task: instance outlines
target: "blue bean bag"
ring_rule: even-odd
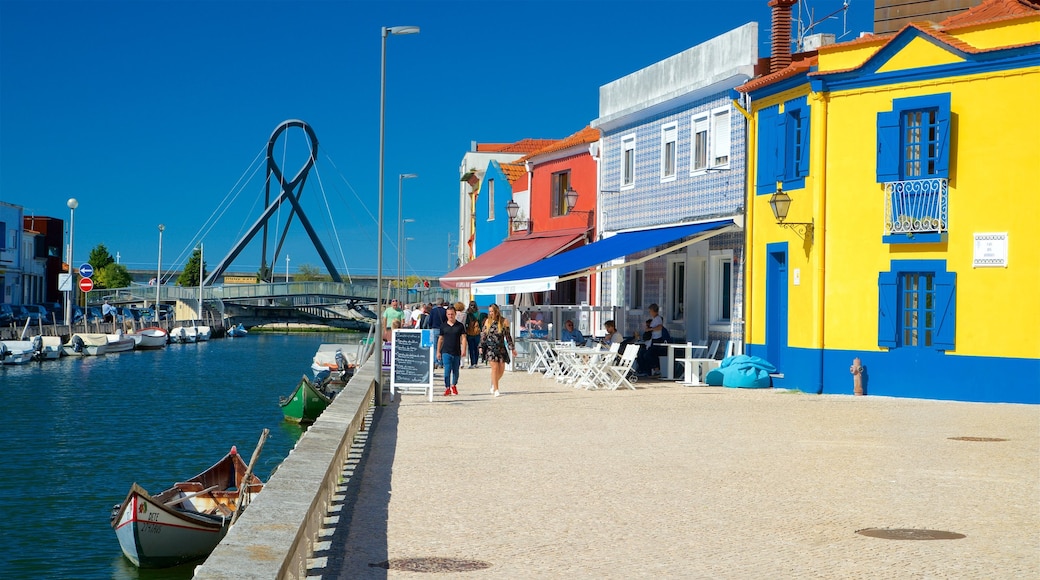
[[[770,374],[776,372],[776,367],[767,361],[759,357],[743,355],[737,355],[724,359],[720,362],[720,367],[708,373],[705,380],[710,386],[720,384],[725,387],[736,388],[767,388],[771,387]]]

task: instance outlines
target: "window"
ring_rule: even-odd
[[[662,181],[670,181],[676,179],[676,159],[677,151],[676,147],[677,133],[677,123],[671,123],[662,127],[661,144],[661,150],[662,154],[661,163],[661,175]]]
[[[631,307],[638,310],[643,308],[644,272],[642,267],[637,267],[633,269],[633,286],[632,303]]]
[[[779,106],[768,107],[759,112],[758,159],[756,182],[756,190],[758,195],[775,193],[777,182],[782,182],[784,189],[799,189],[805,187],[805,178],[809,174],[810,142],[810,110],[805,96],[784,103],[782,113]]]
[[[729,165],[730,145],[730,111],[728,107],[717,109],[712,111],[711,143],[712,163],[712,167],[720,167]]]
[[[898,99],[893,99],[891,110],[877,113],[877,181],[883,183],[949,177],[950,109],[950,93],[939,94]]]
[[[570,171],[554,173],[551,178],[551,190],[552,216],[557,217],[565,215],[568,213],[567,207],[566,192],[570,185]]]
[[[693,141],[692,172],[703,171],[708,168],[708,116],[706,114],[694,118],[692,127]]]
[[[878,345],[890,348],[906,347],[951,350],[955,349],[956,273],[945,271],[945,261],[920,260],[892,261],[891,271],[879,273],[879,320]]]
[[[686,280],[684,259],[677,259],[670,262],[670,295],[666,305],[670,321],[675,322],[684,320],[685,284]]]
[[[488,179],[488,201],[489,205],[488,216],[488,221],[495,221],[495,184],[494,179]]]
[[[711,324],[729,324],[732,315],[733,293],[733,250],[713,251],[710,256],[708,280],[709,288],[709,320]]]
[[[629,135],[622,138],[622,152],[621,185],[622,188],[629,188],[634,186],[635,170],[635,135]]]

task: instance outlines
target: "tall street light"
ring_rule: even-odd
[[[159,224],[158,227],[159,234],[158,255],[157,269],[156,286],[155,317],[155,324],[160,327],[160,308],[162,277],[162,270],[161,266],[162,258],[162,238],[165,227],[164,224]]]
[[[410,218],[405,218],[403,219],[399,219],[398,236],[398,255],[397,276],[401,285],[407,276],[406,272],[407,268],[407,264],[404,259],[403,248],[405,224],[415,222],[415,220]]]
[[[386,40],[389,35],[417,34],[420,30],[418,26],[396,26],[392,27],[382,27],[381,32],[380,129],[379,143],[378,220],[376,310],[378,335],[382,338],[382,280],[384,213],[384,162],[385,140],[385,100],[386,78]],[[381,387],[377,390],[376,403],[381,405]]]
[[[403,237],[404,220],[403,217],[403,180],[419,177],[414,173],[406,173],[404,174],[399,174],[399,187],[398,210],[398,232],[397,249],[398,253],[397,270],[397,276],[400,284],[402,269],[402,262],[401,253]]]
[[[414,241],[415,237],[406,237],[403,239],[402,254],[402,261],[407,269],[407,262],[406,258],[407,250],[407,243],[410,241]],[[408,291],[406,287],[405,292],[405,298],[407,299],[408,295]],[[405,220],[408,221],[415,221],[413,220]]]
[[[78,205],[78,200],[71,198],[67,202],[67,206],[70,210],[69,245],[68,265],[69,271],[69,279],[71,286],[71,290],[66,295],[65,324],[69,327],[70,335],[72,331],[72,306],[76,297],[76,285],[75,281],[73,260],[74,218],[74,212]]]

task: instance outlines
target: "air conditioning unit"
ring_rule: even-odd
[[[819,33],[817,34],[809,35],[804,38],[802,51],[812,51],[816,50],[822,46],[830,45],[835,43],[835,35],[830,33]]]

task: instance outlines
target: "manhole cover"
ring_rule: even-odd
[[[481,570],[491,567],[490,563],[481,561],[451,558],[431,557],[423,557],[421,558],[402,558],[369,564],[370,567],[383,568],[388,570],[433,573],[456,572],[463,572]]]
[[[961,436],[959,437],[951,437],[948,439],[959,441],[986,442],[1002,442],[1008,440],[1003,438],[983,437]]]
[[[867,529],[857,530],[856,533],[866,536],[884,539],[905,540],[945,540],[966,538],[964,534],[946,531],[922,529],[898,529],[868,528]]]

